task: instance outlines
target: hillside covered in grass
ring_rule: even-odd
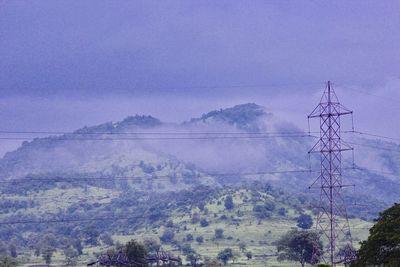
[[[131,239],[135,239],[144,243],[159,246],[164,250],[181,257],[184,263],[196,254],[200,261],[209,258],[216,258],[219,252],[226,248],[231,248],[234,252],[234,257],[229,261],[254,266],[267,263],[271,266],[288,266],[277,261],[275,242],[287,231],[298,228],[298,217],[302,214],[314,216],[310,201],[305,197],[292,197],[281,190],[275,189],[268,184],[256,183],[238,188],[213,189],[206,186],[193,187],[190,191],[184,189],[178,193],[160,193],[153,195],[136,193],[126,194],[116,194],[107,189],[95,190],[89,186],[80,190],[60,189],[51,189],[40,195],[39,201],[8,213],[19,214],[18,218],[39,220],[49,213],[56,213],[59,219],[68,218],[67,222],[59,222],[51,224],[27,224],[7,227],[7,231],[3,228],[1,236],[7,235],[12,238],[11,242],[18,247],[21,260],[32,262],[43,262],[42,253],[50,247],[54,249],[54,262],[65,262],[65,252],[68,248],[78,251],[79,261],[83,263],[96,257],[98,253],[106,251],[116,245],[125,243]],[[350,223],[358,229],[353,233],[354,241],[366,239],[370,223],[357,219],[352,219]],[[58,198],[62,197],[64,201],[57,202],[45,200]],[[83,218],[94,219],[85,221],[74,221],[73,218]],[[13,200],[23,202],[23,198]],[[80,200],[84,196],[85,201]]]

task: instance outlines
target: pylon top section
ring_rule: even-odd
[[[326,84],[326,86],[323,94],[321,98],[320,103],[333,103],[331,104],[339,103],[339,101],[337,96],[334,90],[330,81],[329,80]]]
[[[339,116],[348,114],[352,114],[353,112],[341,104],[340,103],[330,81],[326,82],[326,87],[322,96],[320,102],[314,110],[308,116],[309,120],[311,118],[331,116]],[[332,108],[327,109],[328,106]]]

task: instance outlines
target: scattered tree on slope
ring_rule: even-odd
[[[318,258],[322,253],[322,243],[319,239],[318,235],[314,232],[293,230],[294,231],[290,231],[283,236],[281,238],[277,243],[277,249],[279,254],[278,259],[280,261],[288,260],[292,261],[296,261],[300,263],[304,267],[306,263],[311,264],[316,264],[315,258],[313,256],[314,249],[316,249],[316,254]]]

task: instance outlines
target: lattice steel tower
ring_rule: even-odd
[[[324,249],[324,253],[321,260],[334,266],[338,263],[346,263],[352,256],[346,251],[353,251],[350,230],[344,198],[341,194],[342,188],[350,185],[343,185],[342,176],[342,152],[353,149],[344,143],[341,138],[341,116],[346,115],[352,115],[353,112],[341,105],[331,85],[329,80],[319,104],[308,117],[309,120],[313,118],[319,118],[320,124],[320,135],[319,140],[309,152],[310,153],[316,152],[320,154],[320,175],[310,187],[318,187],[320,190],[320,200],[316,222],[316,230],[320,235],[322,240],[328,242],[328,246]],[[340,237],[341,243],[339,248],[338,242]]]

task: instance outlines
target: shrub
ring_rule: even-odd
[[[105,245],[109,246],[113,246],[114,244],[114,242],[112,238],[109,234],[105,233],[101,235],[100,234],[100,239]]]
[[[201,202],[198,204],[198,209],[199,207],[200,211],[204,211],[206,203],[205,202]]]
[[[186,237],[186,241],[190,242],[194,240],[192,239],[194,239],[192,234],[187,234]]]
[[[215,238],[218,239],[222,239],[223,237],[224,230],[220,228],[216,228],[218,229],[215,229]]]
[[[196,236],[196,242],[200,244],[204,242],[204,238],[202,236],[198,236],[197,238]]]
[[[18,262],[13,258],[9,256],[4,255],[0,255],[0,266],[13,267],[14,267],[18,266]]]
[[[201,227],[205,227],[209,226],[209,222],[204,218],[202,219],[201,219],[200,223]]]
[[[256,217],[260,219],[263,219],[271,217],[271,213],[270,208],[269,206],[264,204],[265,205],[258,204],[253,207],[253,212],[254,212]]]
[[[297,226],[303,229],[310,229],[312,227],[313,223],[312,217],[309,215],[305,214],[301,214],[297,219]]]
[[[173,240],[175,235],[173,231],[170,229],[166,229],[160,238],[161,241],[165,243],[171,243]]]
[[[195,213],[192,215],[191,222],[193,224],[198,224],[196,223],[200,222],[200,215],[199,213]]]
[[[278,210],[278,214],[282,216],[286,216],[287,212],[285,208],[283,207],[282,207]]]
[[[246,243],[245,242],[241,242],[240,244],[239,242],[239,248],[243,253],[246,249]]]
[[[232,259],[234,255],[233,256],[233,252],[231,248],[227,248],[219,252],[217,258],[219,259],[225,264],[231,259]]]
[[[170,220],[166,223],[166,227],[170,228],[174,227],[174,224],[172,220]]]
[[[194,254],[195,252],[193,248],[192,248],[190,244],[184,244],[181,249],[183,254],[185,255]]]
[[[125,251],[129,262],[131,266],[143,267],[147,266],[147,261],[146,259],[148,254],[146,249],[144,245],[134,240],[130,240],[125,246]]]
[[[234,208],[234,206],[233,199],[231,195],[229,195],[225,198],[224,205],[227,210],[230,210]]]
[[[247,251],[245,255],[247,256],[245,257],[249,260],[252,259],[252,255],[253,256],[251,251]]]

